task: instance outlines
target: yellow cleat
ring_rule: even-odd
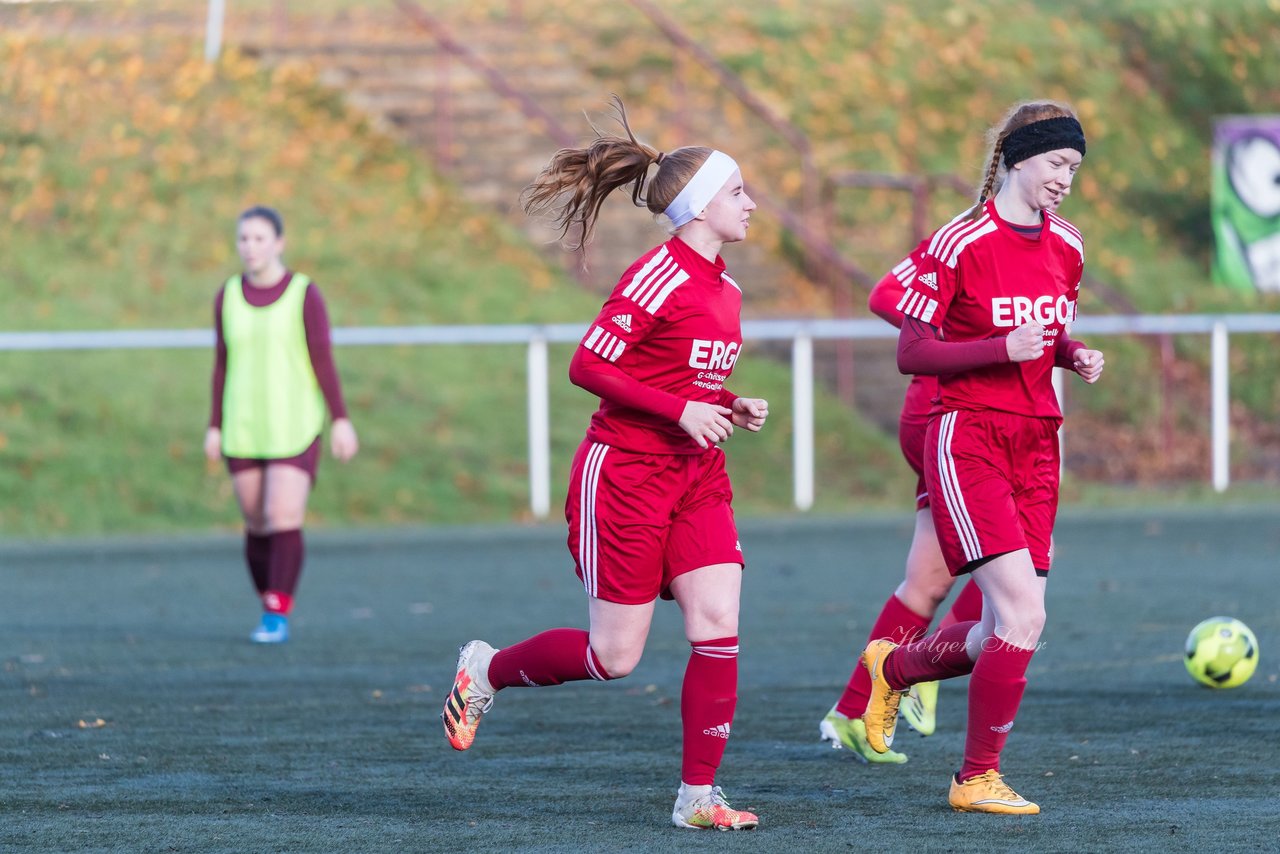
[[[831,742],[834,749],[848,749],[856,759],[864,763],[881,764],[902,764],[908,761],[907,755],[890,750],[884,753],[878,753],[870,748],[867,742],[865,724],[861,718],[848,718],[833,708],[820,723],[820,733],[823,740]]]
[[[686,787],[682,782],[673,811],[672,819],[674,826],[689,829],[744,830],[755,829],[760,820],[753,812],[731,809],[720,787]]]
[[[883,666],[888,655],[899,646],[885,639],[872,640],[863,651],[862,663],[869,673],[872,682],[867,709],[863,716],[868,746],[877,753],[887,753],[892,745],[897,722],[899,704],[904,692],[891,687],[884,676]]]
[[[953,776],[950,788],[949,802],[953,810],[960,812],[978,812],[1000,814],[1029,815],[1040,814],[1039,806],[1021,797],[1004,782],[1001,774],[993,769],[961,783]]]

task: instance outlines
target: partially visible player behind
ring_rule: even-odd
[[[258,206],[242,212],[237,223],[237,248],[244,271],[228,279],[215,297],[214,320],[216,338],[211,411],[203,449],[210,460],[225,459],[245,526],[244,556],[264,612],[250,639],[257,643],[281,643],[289,638],[288,619],[304,560],[303,527],[308,497],[316,476],[326,407],[332,419],[331,448],[334,457],[344,462],[356,455],[359,440],[347,414],[333,357],[327,311],[318,288],[306,275],[288,270],[281,259],[285,245],[283,220],[274,209]]]
[[[724,244],[744,240],[754,207],[736,163],[724,153],[703,147],[685,147],[663,154],[635,139],[620,101],[614,101],[625,136],[599,136],[588,148],[560,150],[526,191],[526,212],[554,211],[564,233],[581,228],[583,243],[590,237],[600,205],[612,190],[626,187],[635,203],[670,219],[673,237],[636,260],[625,272],[577,348],[569,369],[571,381],[602,399],[573,461],[566,505],[568,545],[587,596],[589,629],[553,628],[500,650],[476,639],[461,647],[455,681],[442,713],[445,735],[456,750],[468,750],[496,692],[508,688],[549,686],[577,680],[609,680],[627,676],[640,661],[658,597],[677,601],[691,648],[681,694],[683,757],[672,822],[680,828],[732,830],[756,828],[757,815],[730,807],[716,781],[736,707],[739,603],[744,561],[731,506],[732,492],[720,446],[738,427],[758,432],[769,414],[766,400],[736,396],[724,386],[739,357],[741,292],[718,255]],[[604,803],[606,813],[626,807]]]
[[[1079,231],[1052,211],[1070,187],[1086,150],[1083,130],[1071,110],[1053,102],[1032,102],[1015,107],[995,132],[993,149],[979,203],[935,234],[899,306],[905,316],[899,339],[898,364],[903,373],[938,375],[941,403],[926,432],[925,474],[938,541],[952,576],[971,573],[984,594],[983,619],[951,626],[921,640],[900,645],[886,639],[872,640],[862,655],[873,685],[864,719],[868,744],[882,754],[892,746],[901,695],[914,683],[971,674],[964,763],[951,781],[949,801],[955,810],[1015,814],[1037,814],[1040,807],[1017,794],[1001,777],[1000,756],[1026,687],[1025,673],[1043,632],[1045,585],[1052,561],[1052,531],[1057,509],[1060,461],[1057,433],[1063,417],[1051,381],[1054,366],[1072,369],[1090,384],[1102,375],[1103,354],[1069,338],[1083,272],[1084,248]],[[1003,186],[990,198],[1001,169],[1006,170]]]
[[[923,460],[925,435],[938,392],[937,377],[914,374],[907,389],[900,414],[898,435],[904,459],[917,475],[915,527],[906,562],[904,579],[886,602],[871,629],[867,641],[884,638],[900,643],[922,636],[954,584],[939,547],[930,510],[930,497],[925,485]],[[876,752],[868,745],[862,716],[866,709],[871,685],[866,672],[859,661],[854,666],[843,694],[819,724],[821,739],[849,750],[856,759],[871,763],[900,764],[907,761],[907,755],[896,751]],[[872,311],[898,328],[904,319],[899,305],[920,264],[931,238],[925,238],[908,256],[890,270],[873,288],[868,301]],[[924,736],[933,733],[935,725],[937,684],[932,682],[914,686],[902,705],[903,717]],[[981,593],[972,582],[964,588],[941,625],[945,627],[957,621],[973,621],[981,617]]]

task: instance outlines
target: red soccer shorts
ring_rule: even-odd
[[[929,421],[928,417],[920,417],[910,413],[904,409],[900,417],[898,435],[901,449],[905,459],[917,476],[916,493],[916,511],[930,507],[929,493],[924,476],[923,456]]]
[[[923,457],[927,431],[934,399],[937,395],[938,385],[936,377],[914,376],[905,394],[899,421],[898,437],[903,455],[908,464],[917,475],[916,496],[916,511],[929,507],[930,501],[924,477]]]
[[[931,419],[925,445],[925,474],[937,535],[950,572],[954,576],[970,571],[977,561],[1024,548],[1028,549],[1035,569],[1047,574],[1052,562],[1051,536],[1057,509],[1060,463],[1056,420],[990,410],[962,411],[945,412]]]
[[[590,597],[622,604],[646,604],[659,596],[670,598],[669,587],[675,576],[713,564],[744,563],[731,505],[732,491],[720,448],[693,455],[653,455],[632,452],[584,440],[574,458],[566,503],[569,549],[575,559],[576,571]]]

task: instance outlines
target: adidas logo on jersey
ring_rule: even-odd
[[[938,290],[937,279],[937,274],[933,272],[921,274],[918,278],[919,282],[934,290]]]
[[[718,737],[724,739],[728,738],[730,734],[730,727],[729,723],[725,723],[712,728],[704,729],[703,734]]]
[[[612,317],[612,322],[625,332],[628,333],[632,332],[631,325],[632,318],[631,314],[620,314]]]

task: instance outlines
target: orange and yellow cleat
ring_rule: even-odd
[[[678,827],[692,829],[714,829],[723,831],[753,829],[758,826],[759,819],[753,812],[731,809],[720,787],[687,787],[683,783],[679,791],[672,818],[673,824]]]
[[[489,663],[497,650],[481,640],[472,640],[460,648],[456,674],[453,686],[445,702],[441,715],[446,736],[451,746],[458,751],[467,750],[472,744],[483,715],[493,706],[494,692],[488,684],[487,673]]]

